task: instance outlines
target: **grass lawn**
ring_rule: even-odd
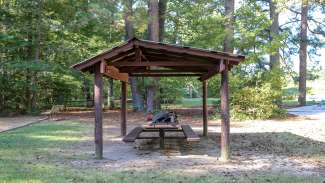
[[[49,122],[41,123],[7,132],[0,133],[0,182],[94,182],[111,182],[113,183],[128,182],[136,183],[153,182],[163,183],[174,182],[233,182],[231,177],[216,175],[210,173],[200,176],[189,176],[181,175],[176,172],[167,170],[157,172],[153,171],[146,172],[136,171],[138,172],[126,171],[106,172],[101,167],[95,168],[79,168],[73,165],[71,161],[93,159],[91,155],[76,153],[86,141],[92,141],[92,137],[87,133],[93,130],[92,126],[88,124],[71,121],[66,121],[62,122]],[[240,177],[235,181],[242,182],[281,182],[285,183],[290,182],[321,182],[321,180],[310,177],[295,177],[283,175],[276,175],[272,174],[267,176],[257,175],[254,178]]]
[[[182,99],[179,103],[171,104],[162,104],[162,108],[164,109],[165,108],[171,109],[176,108],[187,108],[198,107],[202,107],[202,98],[182,98]],[[215,106],[220,103],[220,99],[216,98],[208,98],[207,101],[207,105],[210,106]]]
[[[195,107],[202,106],[202,98],[183,98],[182,100],[182,104],[180,104],[184,107]],[[214,106],[220,102],[220,99],[218,98],[208,98],[207,101],[207,105],[210,106]]]
[[[299,104],[298,100],[283,100],[282,102],[284,103],[282,104],[288,107],[295,107],[299,106]],[[306,101],[306,105],[314,105],[318,103],[315,101]]]

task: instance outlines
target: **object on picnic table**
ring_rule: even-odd
[[[177,116],[175,112],[160,112],[154,116],[151,123],[148,125],[168,124],[173,125],[177,125],[178,123]]]
[[[150,110],[147,114],[146,119],[148,121],[152,121],[153,117],[154,117],[152,112]]]

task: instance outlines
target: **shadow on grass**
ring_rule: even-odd
[[[86,143],[90,143],[91,137],[84,134],[89,125],[70,121],[64,122],[48,122],[32,125],[28,127],[6,132],[0,134],[0,164],[22,164],[27,163],[31,164],[35,162],[50,161],[63,161],[67,159],[73,159],[80,158],[74,151],[82,145]]]

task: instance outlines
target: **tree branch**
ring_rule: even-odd
[[[311,33],[320,35],[324,37],[325,37],[325,33],[323,32],[318,32],[310,29],[309,24],[307,27],[308,29]]]

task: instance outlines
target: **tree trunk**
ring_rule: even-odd
[[[165,25],[165,17],[166,13],[167,5],[168,0],[159,0],[158,7],[158,15],[159,33],[158,31],[159,37],[159,42],[163,42],[164,37]],[[160,86],[160,78],[155,78],[156,89],[156,93],[154,99],[154,105],[157,110],[161,110],[161,102],[160,91],[161,93]]]
[[[149,0],[149,19],[148,26],[149,40],[157,42],[159,41],[159,11],[158,0]]]
[[[164,37],[165,25],[166,14],[167,4],[168,0],[159,0],[159,5],[158,3],[159,9],[159,41],[162,42],[163,42]]]
[[[132,18],[133,14],[132,6],[133,4],[133,0],[124,0],[124,13],[125,29],[125,33],[126,31],[125,38],[126,40],[130,39],[134,37],[134,30]]]
[[[113,109],[115,108],[114,99],[114,82],[112,78],[109,79],[108,94],[108,103],[109,109]]]
[[[138,84],[138,79],[135,77],[130,77],[130,81],[131,89],[132,98],[133,110],[136,111],[143,111],[144,109],[144,102],[142,97],[138,89],[137,82]]]
[[[226,25],[226,30],[225,28],[226,34],[224,40],[224,51],[232,53],[234,49],[232,44],[234,35],[234,24],[233,26],[234,20],[234,3],[235,5],[234,0],[229,0],[225,1],[225,15],[227,18],[228,19]]]
[[[34,23],[36,27],[35,38],[35,45],[34,58],[35,64],[39,64],[40,60],[41,44],[40,46],[41,36],[42,17],[42,1],[38,1],[38,5],[36,22],[34,22]],[[36,112],[37,106],[36,102],[37,96],[36,86],[37,84],[37,76],[38,72],[37,71],[33,71],[31,82],[32,87],[33,87],[31,95],[31,111],[32,113]]]
[[[221,106],[221,160],[226,161],[230,160],[230,126],[229,103],[229,99],[228,76],[228,61],[224,60],[225,68],[221,73],[221,84],[220,88]],[[232,53],[234,49],[232,44],[234,35],[234,4],[235,4],[234,0],[228,0],[226,1],[225,2],[225,15],[228,20],[226,22],[226,34],[224,40],[224,51]]]
[[[270,27],[270,32],[269,39],[271,43],[274,39],[274,37],[279,36],[279,14],[276,1],[274,0],[270,0],[269,6],[270,10],[270,18],[272,22],[272,23]],[[272,71],[276,71],[280,69],[280,48],[276,48],[270,55],[270,68]],[[281,92],[282,88],[281,83],[274,83],[273,82],[272,87],[275,91],[277,91]],[[280,106],[282,102],[282,96],[280,95],[278,95],[275,102],[278,106]],[[275,77],[278,77],[278,81],[279,79],[280,75],[276,74]]]
[[[306,62],[307,56],[307,30],[308,22],[307,18],[308,14],[308,0],[302,0],[301,15],[301,24],[300,41],[299,58],[300,62],[299,69],[299,96],[298,100],[300,105],[302,106],[306,105],[306,84],[307,64],[307,60]]]
[[[130,39],[134,37],[134,29],[132,20],[133,12],[132,10],[133,0],[125,0],[124,3],[125,8],[124,11],[125,30],[126,32],[125,38],[126,40]],[[144,107],[144,103],[141,95],[140,94],[137,86],[138,80],[136,77],[130,77],[131,92],[132,96],[132,100],[133,110],[136,111],[143,111]]]
[[[159,5],[158,0],[149,0],[148,9],[149,19],[148,26],[149,40],[151,40],[157,42],[159,41]],[[157,101],[158,95],[157,91],[158,93],[159,82],[160,78],[154,78],[153,80],[155,81],[151,82],[147,89],[147,112],[152,112],[157,108],[154,106],[160,106],[159,98]]]
[[[26,100],[25,107],[25,112],[30,113],[32,110],[32,103],[31,99],[32,93],[32,70],[29,68],[27,68],[26,71],[26,78],[25,83],[26,81],[26,85],[25,102]],[[31,27],[27,33],[27,39],[29,44],[26,50],[26,60],[31,61],[33,58],[33,35],[34,33],[32,28],[33,26],[33,16],[32,12],[28,12],[27,16],[30,20],[30,27]]]
[[[90,84],[86,77],[83,77],[83,89],[84,97],[86,100],[86,107],[92,107],[93,105],[91,94],[90,89]]]
[[[275,1],[274,0],[270,0],[270,18],[272,21],[272,23],[270,29],[270,41],[272,41],[274,37],[279,35],[279,13],[277,9],[277,5]],[[280,64],[280,57],[279,48],[275,48],[277,49],[273,52],[275,53],[270,54],[270,68],[272,69],[279,68]]]

